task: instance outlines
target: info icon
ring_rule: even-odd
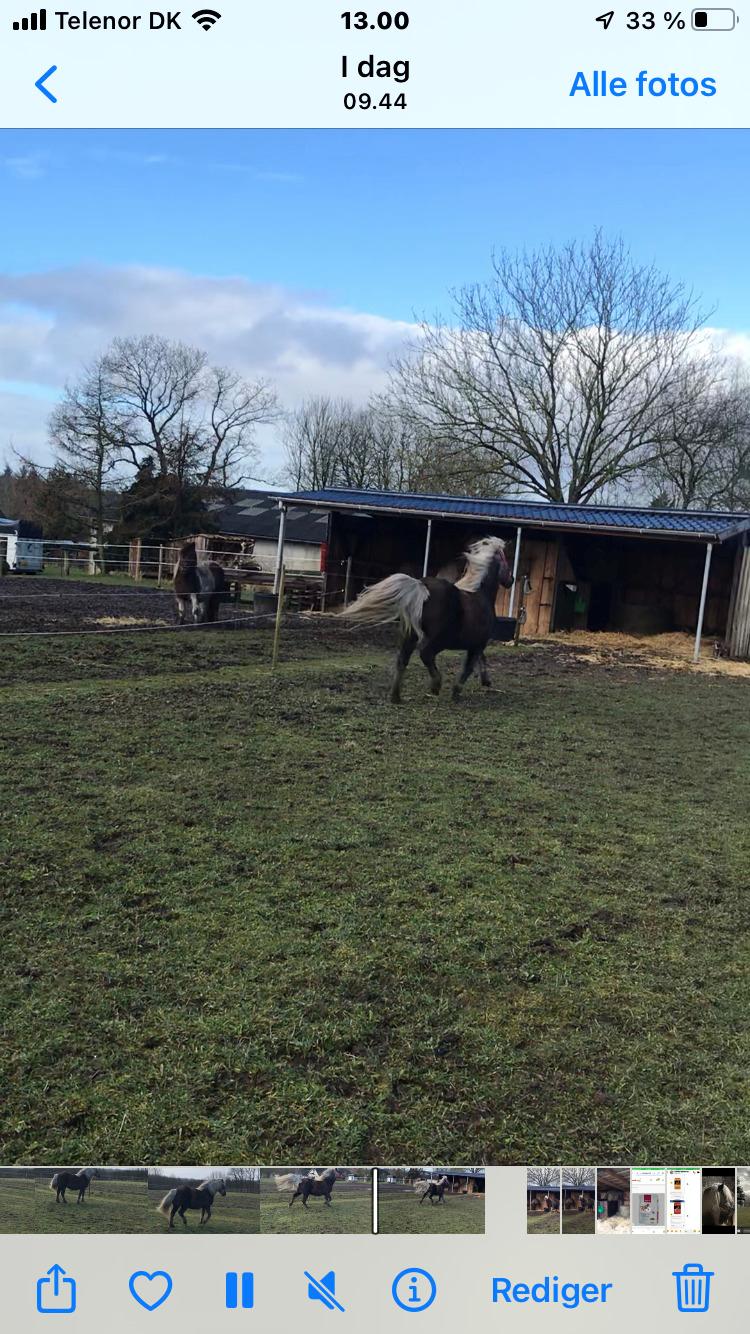
[[[417,1313],[427,1310],[434,1303],[437,1293],[437,1286],[434,1277],[426,1270],[416,1267],[410,1267],[399,1272],[393,1281],[392,1288],[392,1299],[402,1310]]]

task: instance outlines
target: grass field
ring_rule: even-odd
[[[433,1204],[426,1200],[420,1205],[420,1197],[411,1186],[399,1187],[386,1185],[379,1188],[379,1232],[389,1234],[445,1235],[450,1234],[483,1234],[485,1225],[484,1195],[457,1195],[446,1194],[442,1204]]]
[[[262,1179],[260,1201],[260,1230],[262,1234],[363,1234],[372,1232],[372,1198],[370,1188],[366,1184],[338,1182],[333,1190],[331,1207],[327,1206],[322,1198],[310,1197],[306,1210],[299,1197],[290,1209],[289,1204],[293,1191],[278,1192],[273,1182]]]
[[[750,1230],[750,1204],[737,1206],[737,1226],[738,1230]]]
[[[160,1230],[155,1218],[150,1217],[147,1182],[94,1180],[92,1190],[81,1205],[76,1204],[76,1195],[69,1189],[66,1204],[57,1203],[47,1179],[32,1181],[16,1178],[3,1178],[0,1182],[0,1229],[5,1232],[82,1234],[156,1232]]]
[[[593,1235],[596,1231],[595,1220],[595,1214],[593,1210],[580,1212],[563,1211],[562,1218],[562,1233],[568,1235],[589,1234]]]
[[[560,1234],[560,1214],[558,1210],[548,1212],[527,1212],[527,1234]]]
[[[0,1155],[12,1159],[87,1161],[478,1161],[742,1159],[746,1143],[744,1070],[750,1053],[745,1004],[750,983],[747,790],[750,721],[746,681],[589,662],[555,644],[494,650],[494,690],[469,686],[460,707],[428,696],[419,663],[409,673],[401,711],[385,703],[386,652],[335,628],[329,634],[285,633],[283,668],[271,678],[267,633],[5,641],[0,671],[8,684],[0,708],[7,756],[0,854],[4,859]]]

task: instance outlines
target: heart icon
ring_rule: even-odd
[[[153,1311],[165,1302],[171,1293],[173,1284],[171,1276],[166,1271],[155,1271],[151,1273],[144,1271],[136,1271],[130,1276],[129,1287],[131,1294],[136,1301],[148,1311]]]

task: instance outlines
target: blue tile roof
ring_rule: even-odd
[[[721,542],[741,531],[750,530],[750,513],[709,511],[657,510],[632,507],[610,507],[527,501],[511,501],[443,495],[434,495],[333,487],[278,496],[279,500],[297,505],[336,510],[359,510],[417,514],[432,518],[446,517],[473,520],[490,520],[514,525],[595,530],[645,536],[671,536],[697,540]]]

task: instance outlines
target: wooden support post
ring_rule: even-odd
[[[282,564],[279,574],[279,581],[277,593],[277,604],[272,657],[272,672],[276,670],[280,643],[281,625],[283,614],[283,606],[285,575],[285,569]]]
[[[0,540],[0,577],[4,576],[8,573],[7,550],[8,537],[2,537]]]
[[[163,571],[164,551],[163,545],[160,545],[158,551],[158,563],[157,584],[161,588]]]
[[[65,550],[62,557],[62,572],[65,577],[69,576],[70,572],[70,557],[69,552]]]
[[[428,571],[432,537],[432,528],[433,522],[430,518],[427,523],[427,529],[424,554],[423,567],[423,578],[427,577]]]
[[[135,543],[135,549],[134,572],[133,576],[135,581],[140,581],[141,577],[141,554],[142,546],[141,539],[137,539]]]
[[[706,553],[703,578],[693,658],[694,664],[700,661],[701,642],[708,587],[713,545],[708,543],[706,549]]]
[[[345,586],[344,593],[344,607],[348,607],[350,599],[350,595],[352,568],[352,556],[349,554],[346,564]]]

